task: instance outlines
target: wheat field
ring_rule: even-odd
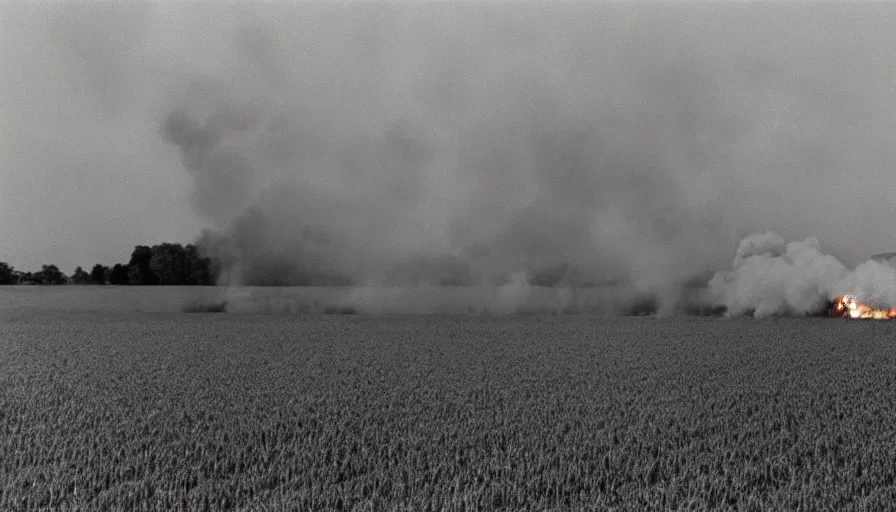
[[[896,502],[896,329],[893,324],[820,319],[728,320],[713,318],[634,318],[579,316],[406,316],[232,315],[72,311],[0,310],[0,510],[408,510],[881,510]]]

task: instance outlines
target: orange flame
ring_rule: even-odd
[[[855,295],[841,295],[835,299],[834,305],[831,310],[831,316],[834,316],[857,319],[896,319],[896,308],[892,309],[876,309],[861,303]]]

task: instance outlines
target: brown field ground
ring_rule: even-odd
[[[896,323],[819,319],[729,320],[714,318],[633,318],[589,316],[431,316],[217,315],[72,308],[48,303],[0,307],[0,510],[884,510],[896,502]]]

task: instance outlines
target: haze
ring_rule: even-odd
[[[224,5],[200,3],[19,3],[2,3],[2,155],[0,165],[0,259],[26,270],[51,262],[65,269],[127,260],[133,245],[195,240],[205,228],[217,233],[213,253],[242,262],[238,274],[283,275],[297,268],[377,283],[408,259],[450,256],[467,265],[477,281],[557,265],[572,265],[584,280],[628,279],[654,290],[674,285],[701,271],[729,268],[739,240],[751,232],[773,230],[787,240],[816,236],[824,249],[851,266],[875,253],[896,250],[893,236],[896,73],[896,7],[892,4],[695,4],[251,3]]]

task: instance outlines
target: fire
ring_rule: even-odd
[[[896,308],[892,309],[876,309],[861,303],[856,295],[841,295],[835,299],[834,305],[831,310],[831,316],[859,319],[896,319]]]

